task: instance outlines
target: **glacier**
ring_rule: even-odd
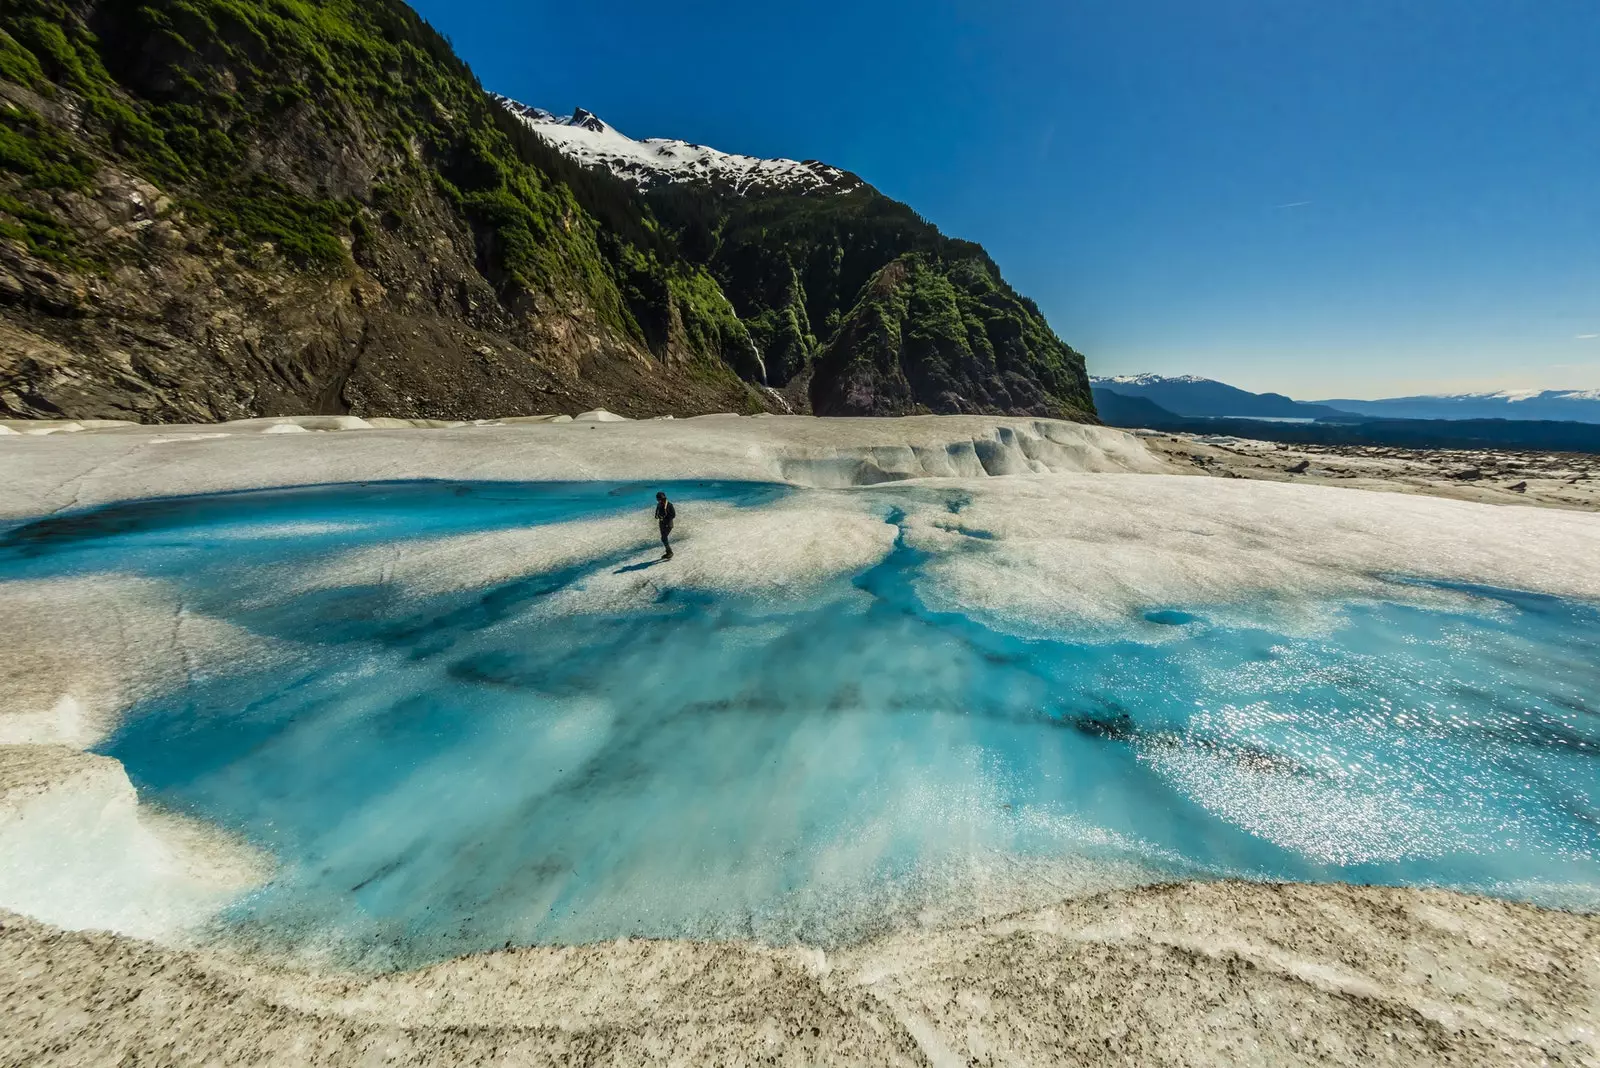
[[[0,442],[17,480],[0,534],[0,640],[21,653],[0,667],[0,737],[12,750],[94,751],[96,795],[122,798],[110,823],[76,771],[5,795],[0,845],[14,859],[51,854],[89,868],[121,841],[98,896],[55,908],[23,865],[0,881],[0,903],[60,923],[174,938],[220,937],[365,967],[404,967],[503,945],[586,942],[635,935],[846,944],[885,930],[963,922],[1114,887],[1221,877],[1438,885],[1587,910],[1600,901],[1594,820],[1600,517],[1382,493],[1171,475],[1132,438],[1114,431],[1029,420],[800,420],[720,418],[686,421],[533,423],[421,430],[353,426],[264,437],[263,427],[109,429]],[[658,564],[648,504],[659,487],[679,501],[678,557]],[[195,848],[252,882],[184,883]],[[113,908],[119,886],[147,909]]]

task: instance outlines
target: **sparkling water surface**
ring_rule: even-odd
[[[799,491],[761,483],[668,483],[664,485],[373,483],[141,502],[21,526],[0,537],[0,578],[44,578],[105,571],[175,582],[189,606],[290,646],[267,667],[226,663],[134,708],[102,751],[121,760],[144,798],[235,829],[277,858],[274,880],[229,910],[228,933],[370,966],[410,965],[506,944],[563,943],[626,936],[738,936],[835,944],[906,922],[937,922],[1131,882],[1227,876],[1448,886],[1575,908],[1600,906],[1600,612],[1591,604],[1508,591],[1463,588],[1458,611],[1376,600],[1333,605],[1327,631],[1298,637],[1243,623],[1236,605],[1217,623],[1204,605],[1147,605],[1122,641],[1064,633],[1044,641],[925,606],[917,591],[926,557],[901,543],[879,564],[787,602],[675,588],[670,564],[641,565],[654,490],[664,487],[691,524],[696,500],[758,507]],[[288,577],[354,548],[630,513],[641,515],[641,543],[624,553],[463,592],[417,598],[386,584],[298,592]],[[550,596],[634,568],[651,593],[630,609],[555,616],[542,608]],[[864,491],[893,525],[910,487]]]

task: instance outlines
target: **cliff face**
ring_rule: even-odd
[[[1070,415],[1092,411],[1080,362],[1000,280],[980,250],[967,258],[908,210],[864,187],[832,196],[741,196],[709,187],[652,191],[566,156],[488,94],[442,39],[399,0],[11,0],[0,13],[0,415],[195,421],[298,412],[465,418],[606,407],[628,415],[764,410],[1008,410]],[[911,251],[934,273],[982,260],[998,292],[1037,330],[1066,377],[1044,378],[1031,347],[1020,363],[978,359],[962,376],[919,375],[920,349],[898,353],[910,400],[841,406],[831,367],[883,366],[881,345],[864,356],[837,339],[872,278]],[[1008,366],[1043,389],[995,388]]]
[[[713,280],[652,239],[647,216],[630,191],[590,181],[491,102],[443,40],[396,0],[246,3],[241,0],[159,0],[146,6],[111,0],[17,0],[0,17],[0,413],[199,420],[303,411],[456,418],[607,406],[629,414],[759,408],[761,396],[731,370],[753,358],[754,347]]]

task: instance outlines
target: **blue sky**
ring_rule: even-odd
[[[1015,287],[1036,299],[1060,335],[1088,356],[1091,373],[1195,373],[1308,398],[1505,387],[1600,387],[1600,2],[1577,0],[826,0],[808,3],[599,0],[563,5],[523,0],[421,0],[414,5],[452,40],[489,88],[555,111],[583,105],[633,137],[673,136],[749,154],[821,159],[854,171],[955,235],[984,243]]]

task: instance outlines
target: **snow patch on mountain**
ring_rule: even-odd
[[[1413,419],[1490,419],[1570,421],[1600,423],[1600,389],[1529,389],[1416,395],[1371,400],[1335,399],[1322,402],[1356,414]]]
[[[1600,401],[1600,389],[1576,390],[1519,389],[1468,393],[1427,395],[1428,399],[1449,401],[1454,400],[1468,401],[1475,400],[1501,400],[1511,403],[1539,400],[1544,401]]]
[[[634,140],[580,107],[567,119],[494,93],[493,98],[526,123],[537,135],[569,157],[588,166],[602,167],[644,189],[656,183],[700,182],[727,187],[736,193],[771,192],[805,193],[820,192],[846,192],[865,185],[856,175],[815,160],[766,159],[734,154],[680,140],[660,138]]]
[[[1090,376],[1091,384],[1109,384],[1147,386],[1163,383],[1181,383],[1190,384],[1211,382],[1216,381],[1200,376],[1191,375],[1167,376],[1151,373],[1108,376]]]

